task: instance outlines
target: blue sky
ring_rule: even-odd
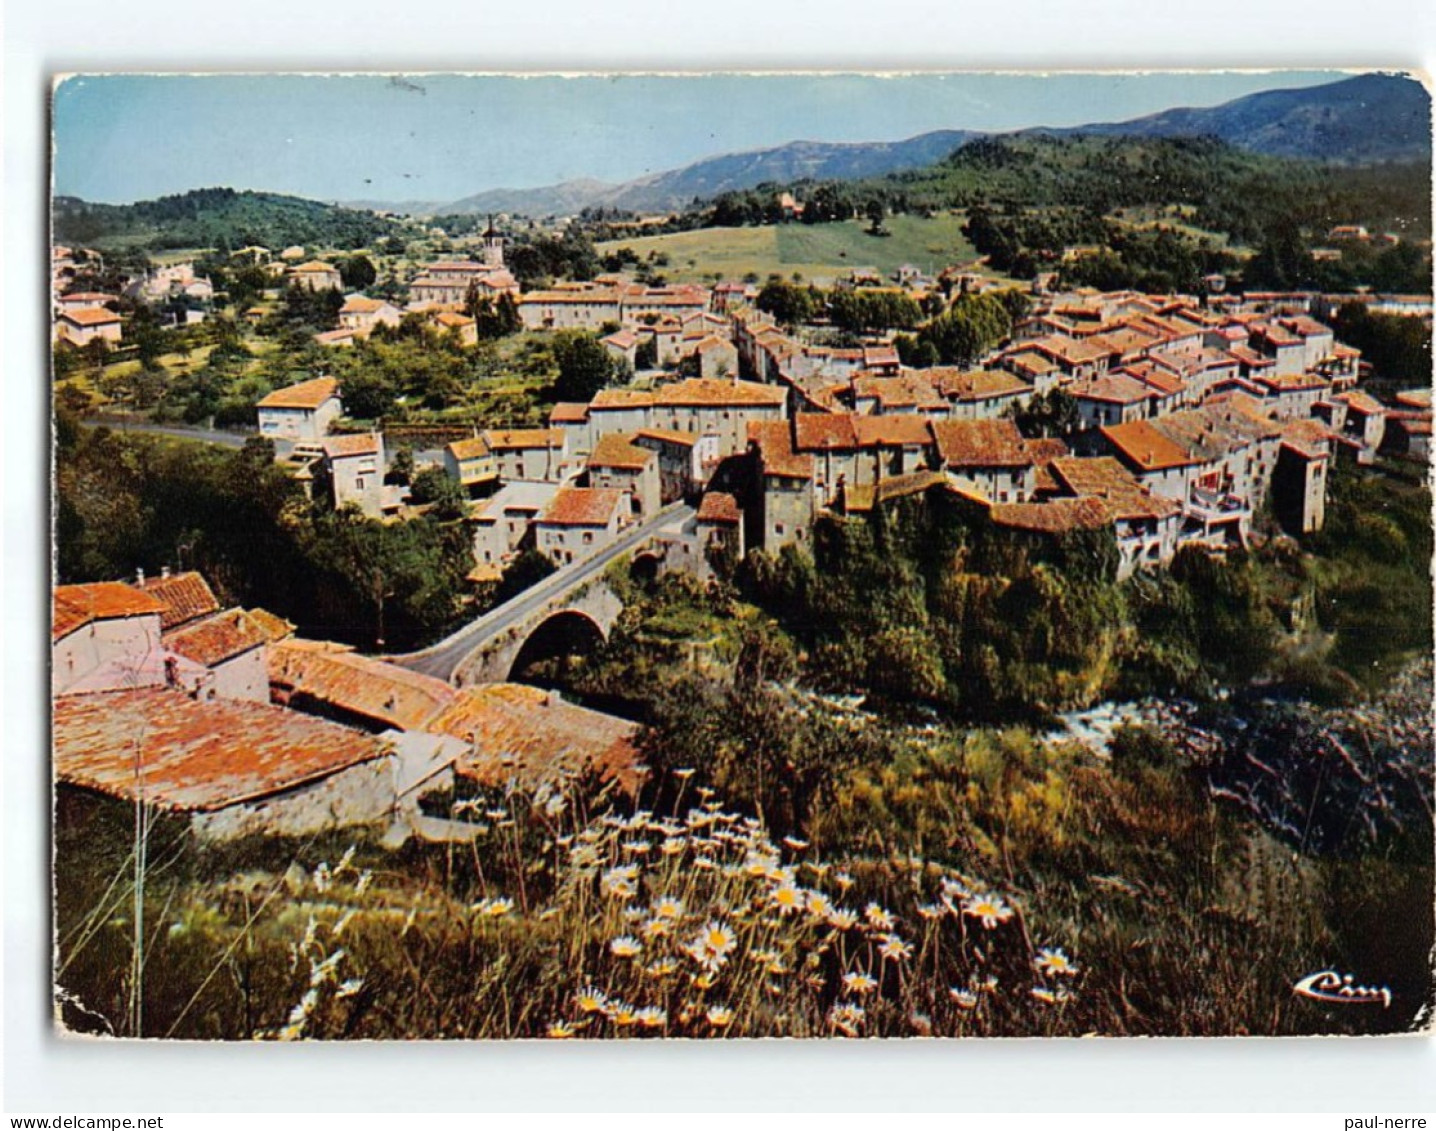
[[[1330,70],[1281,72],[1126,75],[779,75],[514,77],[508,76],[109,75],[73,77],[57,87],[53,103],[55,192],[96,201],[125,202],[214,185],[292,193],[320,200],[449,201],[492,187],[526,188],[582,177],[619,181],[687,164],[702,157],[803,139],[834,141],[896,140],[941,127],[995,130],[1121,120],[1176,106],[1210,106],[1262,89],[1310,86],[1344,77]]]

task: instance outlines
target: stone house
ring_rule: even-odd
[[[550,504],[534,523],[536,548],[558,564],[565,565],[589,556],[617,538],[625,519],[625,493],[615,488],[592,488],[564,487],[559,490]]]
[[[330,377],[320,377],[276,390],[259,400],[257,410],[260,434],[269,438],[299,441],[318,441],[327,435],[331,423],[343,414],[343,408],[337,379]]]

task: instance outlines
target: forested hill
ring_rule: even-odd
[[[1096,214],[1142,205],[1190,204],[1194,208],[1193,222],[1202,228],[1226,233],[1239,242],[1254,241],[1278,219],[1321,230],[1338,223],[1358,223],[1420,239],[1430,235],[1430,175],[1427,163],[1348,167],[1252,154],[1213,138],[1058,137],[1033,134],[975,139],[929,167],[858,181],[765,185],[747,192],[726,194],[712,203],[713,224],[761,223],[776,193],[787,187],[807,203],[806,221],[815,222],[861,214],[875,200],[891,212],[973,207],[977,203],[1017,207],[1070,207]]]
[[[185,247],[215,247],[222,250],[257,245],[277,250],[294,244],[346,248],[364,247],[380,237],[401,232],[399,222],[370,213],[285,195],[220,188],[207,188],[121,206],[91,203],[72,197],[56,197],[53,204],[54,237],[57,242],[90,246],[123,246],[155,250]]]

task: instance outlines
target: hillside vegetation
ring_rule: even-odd
[[[224,250],[256,245],[278,250],[293,244],[349,249],[367,246],[380,238],[404,231],[398,222],[373,214],[285,195],[220,188],[207,188],[126,205],[90,203],[73,197],[56,197],[53,207],[54,238],[57,242],[105,248],[128,247],[157,250],[208,247]]]

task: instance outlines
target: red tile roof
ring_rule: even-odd
[[[64,310],[59,317],[63,320],[81,326],[94,326],[120,323],[120,316],[109,310],[101,307],[78,307]]]
[[[540,525],[573,526],[607,526],[612,519],[624,496],[624,492],[615,488],[587,488],[567,487],[559,490],[537,521]]]
[[[560,429],[500,429],[485,431],[482,436],[492,450],[522,450],[544,448],[562,448],[564,443],[564,435]]]
[[[811,479],[814,471],[814,457],[810,454],[794,452],[788,421],[749,421],[747,435],[750,444],[756,445],[761,455],[761,462],[764,475],[788,478]]]
[[[940,420],[931,422],[939,453],[945,465],[952,468],[973,467],[1011,467],[1030,466],[1034,461],[1015,423],[1010,420],[980,420]]]
[[[858,445],[858,434],[855,426],[856,416],[844,413],[799,413],[793,418],[797,450],[812,450],[855,449]]]
[[[389,304],[381,300],[371,298],[361,295],[354,295],[347,298],[340,310],[339,314],[355,314],[376,313]]]
[[[272,645],[268,657],[269,680],[277,698],[288,703],[296,697],[307,698],[390,727],[408,730],[419,729],[453,699],[455,690],[443,681],[320,642],[292,639]]]
[[[146,593],[162,602],[165,608],[161,615],[161,628],[166,631],[219,610],[220,604],[203,576],[197,572],[189,571],[165,577],[149,578],[138,587]]]
[[[52,640],[58,640],[92,621],[165,613],[166,606],[159,600],[128,585],[116,581],[55,587],[53,591]]]
[[[698,441],[698,435],[689,431],[651,428],[644,428],[634,433],[636,440],[646,439],[692,448]]]
[[[213,615],[163,635],[163,643],[166,648],[185,658],[207,667],[212,667],[269,642],[269,635],[261,625],[242,609],[237,608]]]
[[[601,389],[594,397],[588,406],[590,411],[606,409],[627,409],[651,406],[654,402],[653,394],[638,390],[622,388]]]
[[[338,380],[331,377],[320,377],[276,390],[259,401],[257,408],[279,408],[316,409],[338,392]]]
[[[712,523],[730,525],[736,525],[741,521],[742,513],[733,495],[723,492],[709,491],[702,498],[696,514],[696,520],[701,523]]]
[[[1155,427],[1150,421],[1141,420],[1101,428],[1102,434],[1125,458],[1143,471],[1153,471],[1189,465],[1194,462],[1187,450],[1170,439]]]
[[[654,393],[653,404],[667,407],[745,407],[752,406],[781,407],[786,403],[787,393],[781,386],[742,381],[733,381],[714,378],[691,378],[660,388]]]
[[[630,792],[636,791],[644,773],[635,740],[638,724],[562,701],[557,694],[525,685],[497,683],[466,689],[426,728],[432,732],[446,734],[472,744],[472,753],[460,759],[455,768],[461,775],[500,787],[515,779],[522,788],[560,783],[563,778],[593,770]]]
[[[446,451],[457,461],[461,462],[483,458],[491,454],[489,446],[482,436],[478,436],[452,442],[446,446]]]
[[[1111,521],[1106,507],[1100,500],[1091,498],[1057,499],[1044,502],[994,504],[988,513],[995,524],[1012,529],[1045,534],[1059,534],[1081,529],[1100,529],[1109,525]]]
[[[147,803],[182,811],[209,811],[284,791],[387,754],[386,744],[371,735],[266,704],[224,699],[197,701],[177,690],[159,688],[62,697],[53,703],[54,764],[58,781],[133,800],[141,790]]]
[[[640,471],[657,456],[653,450],[634,445],[629,435],[621,433],[607,433],[595,444],[588,461],[588,466]]]
[[[326,437],[321,443],[326,456],[332,460],[370,455],[377,456],[380,450],[380,436],[376,433],[369,433]]]
[[[586,423],[588,419],[589,406],[583,403],[567,402],[556,403],[549,415],[549,425]]]
[[[927,446],[933,444],[933,434],[927,417],[913,414],[896,414],[875,416],[859,416],[853,420],[859,446],[864,447],[889,446]]]

